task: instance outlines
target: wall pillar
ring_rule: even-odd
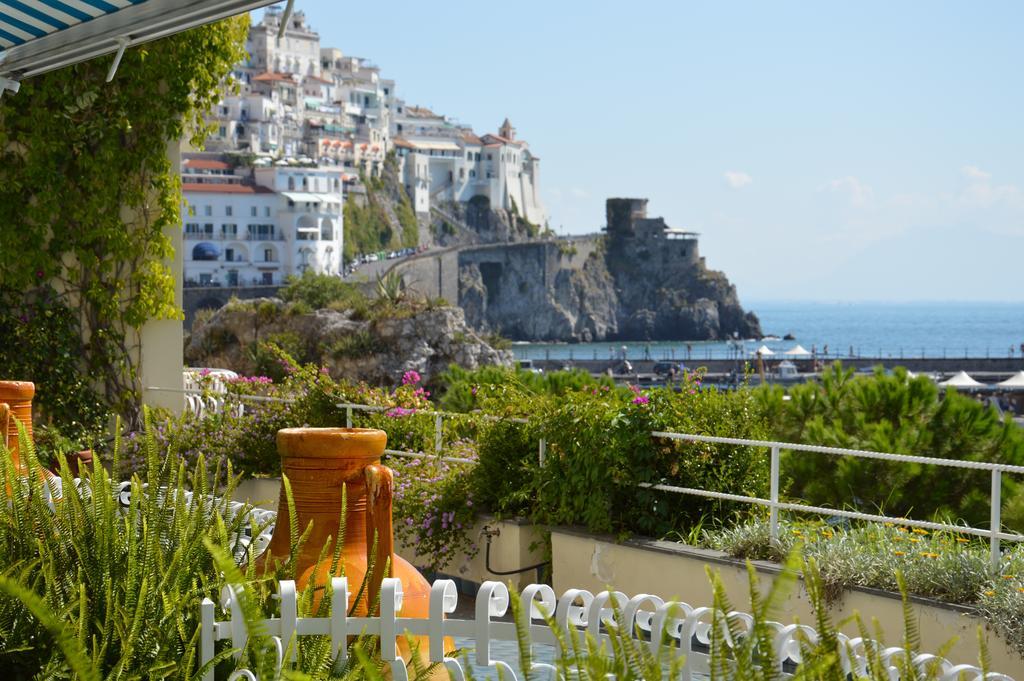
[[[183,370],[184,366],[183,319],[151,320],[145,323],[139,332],[140,352],[141,359],[139,369],[143,405],[166,408],[176,415],[182,413],[184,406],[184,397],[181,391],[184,387]],[[175,305],[180,308],[183,301],[183,235],[180,223],[165,227],[165,233],[171,240],[173,257],[165,261],[175,281]],[[180,172],[181,162],[181,142],[177,140],[168,143],[167,152],[174,173]],[[149,390],[155,387],[170,389],[177,392]]]

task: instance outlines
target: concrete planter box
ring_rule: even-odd
[[[469,532],[469,536],[479,549],[476,555],[470,558],[464,554],[451,560],[435,572],[439,576],[453,577],[462,582],[463,591],[475,593],[477,587],[484,581],[493,580],[506,583],[510,581],[517,588],[537,582],[537,570],[509,575],[498,575],[486,568],[486,544],[485,527],[500,533],[491,539],[490,568],[499,571],[508,571],[534,565],[546,560],[544,553],[546,544],[543,529],[522,520],[505,520],[497,521],[489,517],[481,517]],[[424,561],[418,558],[411,547],[397,543],[394,551],[414,565],[421,566]]]
[[[493,580],[505,582],[511,581],[518,588],[537,581],[537,570],[511,575],[497,575],[486,568],[486,539],[484,529],[489,528],[499,533],[492,537],[490,564],[494,570],[507,571],[537,564],[547,559],[544,554],[546,544],[543,530],[523,520],[506,520],[498,521],[486,516],[478,520],[468,533],[479,550],[472,559],[464,554],[453,559],[437,571],[437,575],[456,578],[465,592],[475,593],[478,586],[484,581]],[[277,511],[280,491],[281,478],[250,478],[243,481],[235,490],[232,500],[252,504],[257,507]],[[395,552],[418,567],[425,562],[416,556],[412,547],[396,542]]]
[[[710,606],[713,601],[711,586],[705,571],[706,566],[719,573],[729,598],[737,609],[744,611],[749,604],[748,579],[745,562],[733,559],[720,552],[694,548],[671,542],[635,538],[623,542],[567,528],[551,528],[554,591],[559,594],[570,588],[583,588],[595,593],[611,587],[630,596],[643,593],[686,602],[693,606]],[[913,597],[911,601],[917,617],[923,652],[938,652],[945,643],[956,636],[957,642],[944,657],[954,662],[978,664],[977,627],[982,627],[994,670],[1019,677],[1024,673],[1024,658],[988,627],[986,621],[973,615],[969,608]],[[872,618],[878,619],[888,645],[901,645],[903,629],[902,604],[899,595],[875,589],[855,588],[845,591],[840,601],[831,604],[832,620],[837,623],[858,612],[870,627]],[[814,620],[805,590],[797,586],[783,604],[778,615],[779,621],[788,622],[794,619],[813,626]],[[761,578],[763,593],[770,588],[771,580],[780,573],[780,565],[755,560],[754,565]],[[847,635],[857,636],[854,625],[842,628]]]

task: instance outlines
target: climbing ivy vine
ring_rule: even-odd
[[[77,330],[59,356],[72,358],[102,404],[127,414],[135,413],[140,394],[138,370],[141,358],[136,333],[147,320],[174,318],[182,315],[174,300],[174,280],[164,260],[176,256],[163,230],[180,222],[180,182],[168,156],[168,142],[183,139],[199,147],[210,130],[204,116],[220,98],[230,69],[243,58],[249,17],[243,16],[202,27],[126,51],[114,81],[104,82],[112,57],[101,58],[23,81],[20,93],[0,99],[0,309],[18,310],[45,290],[49,306]],[[44,379],[37,391],[45,411],[48,396],[61,392],[62,385],[45,385],[46,364],[53,356],[52,342],[37,349],[0,338],[0,377],[9,377],[4,367],[21,367],[24,374],[13,378]],[[23,333],[20,337],[45,339],[50,316],[20,314],[12,323],[43,326],[40,333]]]

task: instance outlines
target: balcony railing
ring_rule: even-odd
[[[184,239],[191,241],[285,241],[287,240],[284,234],[277,233],[273,234],[232,234],[196,232],[185,232]]]

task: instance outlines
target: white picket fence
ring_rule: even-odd
[[[380,636],[380,656],[389,666],[394,681],[408,681],[408,672],[396,645],[397,638],[406,635],[429,638],[426,650],[430,663],[443,663],[454,681],[466,681],[465,662],[496,672],[500,669],[506,680],[527,681],[521,660],[495,660],[493,644],[517,641],[515,622],[499,620],[509,611],[510,593],[502,582],[484,582],[476,596],[474,617],[468,620],[448,619],[458,606],[458,593],[453,580],[436,580],[431,587],[428,619],[399,617],[404,602],[400,580],[383,579],[379,617],[348,617],[347,610],[349,590],[346,577],[331,579],[330,617],[311,618],[297,617],[298,597],[295,581],[279,582],[280,616],[262,621],[263,631],[275,642],[278,671],[293,663],[298,636],[329,636],[338,664],[346,663],[349,638],[360,634]],[[715,612],[711,607],[694,607],[684,602],[666,602],[657,596],[642,594],[629,598],[619,592],[594,593],[572,588],[557,598],[551,586],[534,584],[524,588],[521,595],[523,625],[530,648],[538,644],[554,646],[556,656],[559,649],[555,633],[547,624],[542,613],[550,613],[567,641],[573,633],[582,641],[587,633],[605,644],[606,655],[614,655],[607,633],[608,627],[630,632],[639,643],[662,655],[664,661],[680,656],[686,660],[680,677],[685,681],[709,674],[709,651]],[[201,603],[201,660],[204,665],[215,657],[216,641],[228,641],[238,660],[250,636],[242,614],[243,589],[229,586],[222,591],[221,606],[231,619],[216,622],[216,604],[207,598]],[[899,678],[898,668],[907,654],[904,648],[884,646],[872,640],[840,636],[843,670],[854,675],[866,675],[867,651],[876,650],[893,680]],[[801,642],[816,643],[818,632],[805,625],[770,622],[780,678],[791,678],[790,672],[801,664]],[[915,654],[911,661],[920,670],[937,665],[943,681],[1014,681],[1007,675],[990,672],[985,676],[976,665],[956,664],[928,653]],[[557,664],[531,662],[529,679],[547,678],[553,681],[561,678]],[[444,644],[446,636],[472,641],[465,657],[445,657]],[[729,614],[749,633],[754,623],[752,615],[733,611]],[[249,669],[236,669],[228,679],[258,680]],[[723,626],[723,642],[732,648],[733,641]],[[202,681],[214,681],[213,669],[206,671]]]

